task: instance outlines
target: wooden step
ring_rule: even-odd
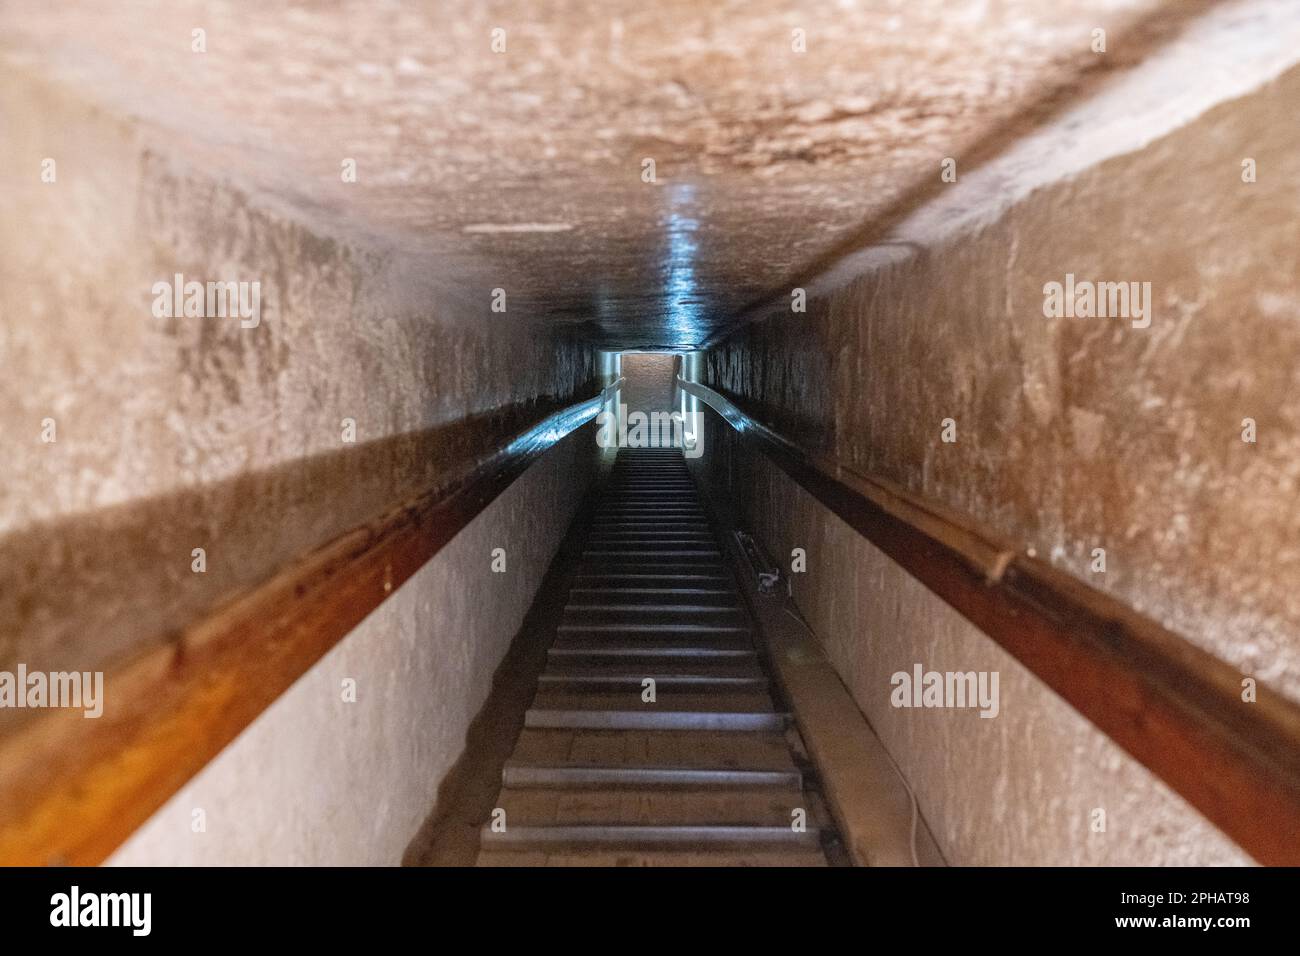
[[[525,726],[538,728],[634,730],[699,730],[725,732],[782,731],[788,724],[788,715],[762,712],[723,712],[655,709],[615,710],[604,708],[577,708],[573,709],[533,708],[525,714]]]
[[[796,768],[786,740],[782,733],[720,734],[697,731],[623,731],[525,728],[517,741],[509,762],[524,765],[687,767],[705,769],[741,769],[792,771]]]
[[[648,850],[589,846],[576,848],[519,849],[515,848],[487,849],[480,852],[476,865],[487,867],[803,867],[824,867],[828,865],[824,854],[818,849],[787,848],[781,849],[753,848],[739,851],[716,849],[711,852],[694,849],[656,849]]]

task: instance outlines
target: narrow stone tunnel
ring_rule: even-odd
[[[443,4],[312,0],[293,4],[5,1],[0,13],[0,728],[0,864],[146,866],[1229,866],[1300,864],[1300,268],[1300,12],[1292,0],[881,0],[800,6],[775,0]]]

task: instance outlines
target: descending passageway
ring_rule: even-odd
[[[600,496],[564,611],[522,733],[502,774],[502,787],[492,821],[484,825],[480,865],[596,864],[824,865],[821,801],[806,789],[786,736],[795,732],[787,714],[777,706],[757,653],[750,617],[679,449],[622,449]]]
[[[202,0],[4,0],[0,19],[0,863],[157,865],[644,864],[971,866],[1300,865],[1300,264],[1300,7],[1292,0],[672,0],[220,2]]]

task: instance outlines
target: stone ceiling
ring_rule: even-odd
[[[940,163],[951,155],[968,169],[1113,68],[1132,62],[1201,0],[866,0],[800,4],[755,0],[456,4],[326,0],[281,5],[183,0],[166,3],[8,0],[0,4],[0,52],[59,77],[165,133],[176,149],[340,228],[402,244],[470,298],[502,286],[511,305],[571,326],[600,347],[691,347],[841,253],[856,249],[940,184]],[[340,181],[344,158],[357,160],[357,183]],[[1090,49],[1096,27],[1107,29],[1108,53]],[[195,28],[205,30],[206,53],[191,51]],[[505,51],[494,52],[492,30],[504,29]],[[654,160],[655,183],[643,181],[646,159]]]

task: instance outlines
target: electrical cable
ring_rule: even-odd
[[[917,837],[919,818],[919,802],[912,787],[896,761],[882,743],[881,748],[910,797],[911,805],[910,850],[913,866],[920,867],[917,849]],[[794,609],[792,601],[792,580],[787,576],[787,601],[782,602],[783,610],[798,623],[816,641],[816,634],[802,616]]]
[[[909,846],[912,862],[915,867],[920,867],[917,845],[917,835],[920,817],[919,802],[915,792],[897,762],[882,741],[880,747],[909,796],[911,804],[911,817]],[[808,623],[798,611],[793,599],[793,579],[788,575],[784,575],[786,582],[786,598],[781,602],[782,610],[797,622],[816,643],[820,644],[816,634]],[[742,543],[741,551],[753,571],[757,572],[753,557],[747,553]],[[737,531],[738,541],[742,532]]]

